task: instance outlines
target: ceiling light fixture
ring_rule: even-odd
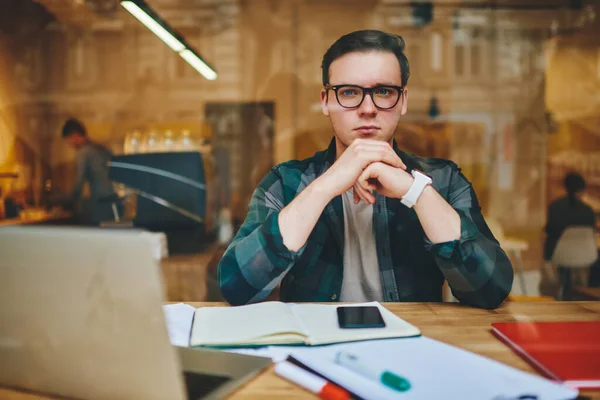
[[[197,71],[203,75],[207,80],[214,80],[218,77],[216,71],[202,59],[199,55],[185,40],[182,36],[181,36],[162,19],[158,15],[144,0],[121,0],[120,4],[139,21],[144,25],[187,62]]]

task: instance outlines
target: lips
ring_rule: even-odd
[[[362,126],[354,129],[356,131],[362,134],[368,135],[378,133],[376,132],[380,130],[381,129],[375,126]]]

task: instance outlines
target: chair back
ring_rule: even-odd
[[[598,258],[598,253],[596,241],[595,231],[593,227],[588,227],[578,226],[565,229],[560,238],[555,249],[552,259],[552,263],[557,266],[571,268],[583,268],[591,266]]]

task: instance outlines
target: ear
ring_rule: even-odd
[[[321,101],[322,111],[325,116],[329,116],[328,103],[328,94],[327,90],[323,88],[320,93],[320,97]]]
[[[401,96],[402,105],[401,114],[401,115],[405,115],[407,111],[408,95],[408,90],[405,88]]]

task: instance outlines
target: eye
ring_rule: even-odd
[[[355,88],[343,88],[340,90],[340,94],[341,94],[344,96],[354,96],[358,95],[358,90]]]
[[[380,87],[375,91],[377,95],[388,96],[392,94],[392,92],[391,88],[384,87]]]

